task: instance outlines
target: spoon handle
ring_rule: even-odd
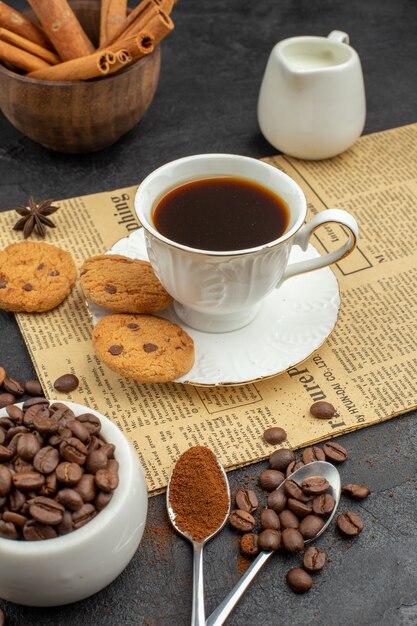
[[[255,577],[273,553],[270,551],[262,551],[247,570],[232,590],[228,595],[208,618],[206,622],[206,626],[220,626],[223,624]]]
[[[194,555],[193,560],[193,587],[192,610],[191,626],[204,626],[205,622],[204,590],[203,571],[203,544],[199,542],[193,542]]]

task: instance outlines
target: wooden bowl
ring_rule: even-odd
[[[46,147],[63,153],[82,153],[95,151],[111,145],[138,123],[151,103],[158,83],[160,67],[160,50],[158,46],[153,52],[119,73],[103,78],[85,81],[54,82],[28,78],[10,70],[0,63],[0,109],[13,126],[26,136]],[[100,3],[95,0],[72,0],[70,4],[88,35],[95,44],[98,40],[100,9]],[[28,16],[34,15],[27,11]]]

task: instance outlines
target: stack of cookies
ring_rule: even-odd
[[[154,314],[167,308],[172,302],[172,298],[160,283],[149,263],[119,255],[97,255],[86,260],[81,269],[81,285],[86,298],[114,313],[106,316],[99,321],[93,330],[93,345],[99,359],[112,370],[128,378],[141,382],[166,382],[174,380],[188,372],[194,364],[194,344],[192,338],[177,325]]]

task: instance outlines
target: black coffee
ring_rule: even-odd
[[[213,177],[184,183],[168,192],[155,207],[153,214],[154,227],[164,236],[176,242],[194,248],[217,251],[227,251],[251,248],[270,242],[280,237],[285,231],[289,222],[289,211],[285,202],[278,196],[261,185],[246,179],[234,177]]]

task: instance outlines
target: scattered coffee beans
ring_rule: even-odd
[[[285,509],[279,513],[279,518],[282,529],[291,528],[297,529],[299,526],[299,521],[296,515],[292,511]]]
[[[317,515],[327,515],[331,513],[335,505],[334,499],[332,495],[327,493],[325,493],[314,497],[312,505],[313,512]]]
[[[301,486],[304,493],[311,496],[316,496],[325,493],[330,486],[328,482],[325,477],[319,476],[313,476],[302,481]]]
[[[354,512],[347,512],[340,514],[337,518],[337,526],[341,532],[348,536],[355,536],[359,535],[363,528],[364,524],[362,518]]]
[[[323,445],[323,451],[327,460],[333,463],[341,463],[345,461],[348,457],[347,450],[343,446],[336,442],[331,441],[327,442]]]
[[[258,535],[251,533],[246,533],[241,537],[240,544],[240,549],[243,555],[249,557],[255,557],[259,554],[260,550],[258,543]]]
[[[287,573],[286,579],[288,584],[293,591],[297,593],[304,593],[308,591],[312,588],[313,584],[313,580],[311,576],[304,570],[300,568],[291,568]]]
[[[325,564],[326,560],[326,556],[324,550],[318,547],[310,546],[305,552],[303,561],[304,567],[307,571],[312,572],[317,572],[322,570]]]
[[[259,482],[263,488],[269,491],[275,490],[285,479],[285,475],[281,472],[277,470],[269,469],[262,472],[259,477]]]
[[[73,374],[64,374],[55,380],[54,385],[55,389],[60,392],[65,393],[69,393],[73,391],[78,387],[79,383],[79,379]]]
[[[14,403],[16,399],[14,395],[10,393],[0,393],[0,408],[3,408],[9,405]]]
[[[304,550],[304,539],[302,534],[297,528],[293,528],[289,527],[284,529],[281,536],[283,546],[287,552],[291,553]]]
[[[268,507],[278,513],[280,513],[286,507],[287,499],[283,493],[279,490],[275,490],[268,495],[267,501]]]
[[[0,417],[0,431],[2,438],[0,445],[0,537],[9,539],[42,540],[57,537],[81,527],[92,519],[108,504],[118,483],[118,464],[114,457],[114,446],[105,442],[99,435],[101,421],[96,417],[93,437],[85,427],[86,421],[82,421],[65,405],[61,403],[50,404],[48,400],[36,397],[24,402],[23,410],[13,404],[7,407],[8,417]],[[82,434],[82,442],[75,434]]]
[[[40,397],[38,396],[43,396],[43,390],[38,380],[28,380],[24,385],[26,394],[33,396]]]
[[[256,526],[256,522],[253,516],[249,513],[245,511],[237,509],[232,511],[229,516],[229,521],[232,527],[241,532],[247,533],[252,531]]]
[[[342,485],[342,493],[347,495],[354,499],[361,500],[369,496],[371,492],[369,488],[365,486],[361,485],[352,484]]]
[[[266,529],[259,534],[258,541],[258,545],[260,549],[268,551],[276,551],[280,548],[281,544],[281,534],[279,531],[271,529]]]
[[[270,455],[269,460],[270,467],[275,470],[284,472],[289,464],[290,463],[295,460],[295,455],[292,450],[283,448],[275,451]]]
[[[315,537],[320,531],[324,527],[324,522],[322,518],[318,516],[314,515],[308,515],[302,519],[299,526],[299,530],[305,539],[311,539]]]
[[[294,480],[288,479],[285,484],[284,489],[286,496],[290,498],[298,500],[304,503],[308,503],[311,499],[311,497],[305,494],[299,485]]]
[[[20,396],[24,395],[25,391],[25,389],[23,385],[19,381],[15,379],[10,377],[6,377],[3,382],[3,386],[6,391],[7,392],[14,395],[15,396]]]
[[[277,427],[272,427],[264,431],[263,436],[266,442],[270,444],[277,444],[281,443],[285,441],[287,437],[287,433],[283,428]]]
[[[237,492],[235,497],[237,510],[238,509],[245,511],[249,513],[256,511],[259,505],[258,499],[255,492],[250,489],[242,489]],[[96,454],[101,452],[99,449]]]
[[[266,529],[280,530],[281,526],[280,519],[278,515],[275,511],[270,508],[266,508],[261,511],[260,516],[260,521],[263,528]]]
[[[313,507],[300,501],[293,498],[288,498],[287,505],[290,511],[292,511],[298,518],[302,518],[309,514],[313,513]]]
[[[320,401],[313,404],[310,408],[310,414],[314,417],[320,419],[331,419],[335,415],[336,411],[333,405],[325,401]]]
[[[322,449],[316,446],[312,446],[314,447],[309,447],[303,450],[302,456],[304,464],[307,464],[316,461],[326,461],[326,456]]]
[[[293,473],[305,465],[302,461],[293,461],[287,466],[285,475],[287,479],[292,473]]]

